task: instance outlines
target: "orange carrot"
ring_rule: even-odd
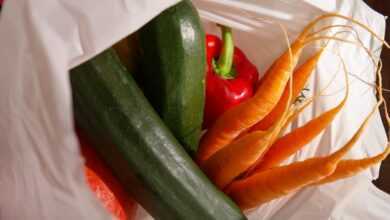
[[[202,138],[197,156],[197,162],[202,165],[210,156],[228,144],[238,136],[242,132],[249,128],[261,120],[274,108],[281,97],[285,87],[302,51],[302,42],[304,41],[305,35],[299,37],[283,55],[275,61],[271,68],[267,71],[266,75],[269,75],[259,87],[254,96],[241,104],[228,110],[218,118],[214,125],[210,128]]]
[[[271,137],[271,132],[261,131],[255,131],[241,138],[234,141],[230,144],[213,155],[207,160],[202,168],[215,185],[221,189],[222,189],[234,179],[254,163],[265,152],[267,144]]]
[[[302,32],[288,50],[281,55],[271,66],[263,78],[253,97],[237,106],[230,109],[220,116],[215,123],[206,133],[202,138],[196,158],[197,162],[201,165],[213,154],[225,146],[237,137],[243,132],[257,123],[270,113],[272,109],[276,106],[283,93],[284,89],[293,70],[296,65],[303,48],[306,44],[306,38],[314,26],[320,21],[329,17],[336,17],[339,15],[331,14],[323,15],[315,19],[306,26]]]
[[[332,80],[330,80],[326,86],[317,94],[316,94],[313,96],[308,98],[302,103],[301,104],[292,106],[289,110],[288,117],[285,121],[285,122],[282,129],[281,128],[281,133],[284,133],[285,130],[290,123],[298,117],[300,113],[308,107],[315,99],[316,98],[322,95],[323,93],[331,84],[336,78],[334,77],[338,74],[335,74]]]
[[[262,160],[259,164],[254,170],[254,172],[258,172],[278,165],[290,156],[292,155],[307,144],[314,138],[322,132],[333,120],[337,114],[343,107],[347,99],[348,95],[348,85],[347,90],[343,99],[337,106],[329,110],[302,126],[296,129],[284,136],[280,138],[271,146],[269,151],[265,155]]]
[[[303,88],[314,69],[324,49],[322,47],[315,55],[310,58],[296,70],[294,71],[293,76],[293,86],[292,99],[295,99],[299,94]],[[258,130],[265,130],[269,128],[282,114],[287,104],[288,99],[289,95],[289,89],[286,87],[282,96],[277,105],[273,108],[271,112],[259,122],[250,129],[251,131]]]
[[[257,172],[251,176],[242,178],[234,181],[224,190],[243,209],[247,209],[279,197],[285,195],[290,192],[295,191],[307,185],[316,183],[335,173],[339,164],[350,164],[345,162],[340,162],[341,160],[354,145],[359,138],[366,127],[369,120],[378,107],[383,101],[383,97],[381,93],[379,99],[380,99],[368,116],[365,119],[357,131],[342,148],[328,156],[314,158],[284,166],[276,167]],[[381,41],[388,47],[390,46],[381,39],[367,27],[356,21],[341,15],[335,14],[328,14],[319,17],[310,23],[305,29],[306,33],[309,27],[313,27],[317,22],[325,18],[332,17],[337,17],[346,19],[364,28]],[[313,37],[304,43],[311,42],[320,39],[333,39],[340,40],[335,37],[326,37],[319,38]],[[260,89],[271,76],[266,74],[265,78],[260,85]],[[314,123],[317,127],[323,120],[317,120],[318,124]],[[373,159],[369,162],[365,161],[365,165],[372,163]],[[379,82],[378,91],[380,91],[381,85]],[[378,156],[374,161],[382,158]],[[345,165],[341,165],[340,169]],[[353,169],[351,167],[346,168]],[[380,73],[379,78],[380,81]]]
[[[208,158],[202,167],[203,169],[210,178],[218,187],[222,189],[227,185],[235,178],[246,171],[250,168],[255,166],[261,159],[263,155],[277,138],[285,122],[289,117],[288,107],[291,100],[292,81],[290,81],[286,102],[286,104],[282,110],[281,115],[271,127],[265,131],[255,131],[237,139]]]
[[[334,173],[328,177],[324,178],[319,181],[310,185],[320,185],[332,182],[353,176],[378,163],[384,160],[390,153],[390,146],[389,142],[386,148],[382,153],[375,156],[361,159],[354,159],[344,160],[340,161]],[[377,67],[376,74],[378,77],[378,82],[377,91],[379,95],[379,100],[377,105],[383,102],[384,104],[384,108],[385,118],[388,125],[390,124],[390,118],[388,114],[387,108],[387,104],[383,97],[382,88],[382,78],[381,74],[382,66],[382,61],[379,59]],[[367,48],[362,45],[363,44],[358,35],[356,31],[354,31],[357,39],[361,46],[366,52],[372,61],[375,66],[375,60],[371,51]]]
[[[294,82],[293,87],[293,99],[297,99],[298,92],[304,88],[303,87],[311,73],[314,69],[316,63],[320,57],[324,50],[328,44],[329,40],[317,53],[303,64],[294,72],[293,79]],[[312,97],[304,103],[301,107],[297,106],[291,106],[289,116],[283,128],[282,127],[281,134],[287,128],[288,124],[292,122],[307,106],[313,102],[316,97],[322,95],[325,90],[329,87],[334,80],[337,74],[337,72],[322,90],[321,88],[320,93]],[[269,125],[260,125],[264,121],[268,120],[266,118],[270,117],[270,120],[275,120],[272,118],[279,116],[270,116],[276,111],[276,106],[275,109],[261,121],[249,130],[257,130],[257,128],[261,129]],[[344,25],[333,25],[339,28],[339,26],[344,27]],[[281,104],[283,97],[282,98],[277,105]],[[339,34],[344,32],[337,32],[335,35]],[[279,112],[274,114],[280,114]],[[289,93],[285,91],[285,93]]]
[[[272,127],[265,131],[255,131],[235,140],[209,157],[205,162],[202,167],[206,173],[213,181],[215,185],[222,189],[234,179],[251,167],[257,164],[260,160],[264,152],[266,152],[271,145],[277,138],[285,122],[288,118],[288,107],[291,100],[291,92],[289,92],[287,99],[287,104],[283,110],[282,114],[273,125]],[[292,90],[292,80],[289,84],[289,89]]]
[[[357,139],[354,138],[339,151],[326,157],[320,157],[308,159],[304,161],[294,163],[290,165],[282,166],[273,168],[260,172],[256,173],[249,177],[242,180],[235,181],[226,189],[226,193],[244,210],[248,209],[288,194],[297,190],[305,186],[319,181],[325,177],[331,175],[335,170],[338,163],[353,145]]]
[[[255,207],[261,204],[280,197],[289,193],[295,191],[304,186],[317,181],[331,174],[334,170],[336,166],[333,162],[329,162],[326,158],[313,158],[301,162],[297,162],[290,165],[272,168],[255,174],[242,180],[234,181],[225,191],[239,206],[243,210]]]
[[[304,161],[294,163],[289,165],[271,168],[254,174],[253,175],[243,179],[234,181],[227,187],[225,191],[243,210],[248,209],[269,201],[280,197],[297,190],[307,185],[317,182],[333,173],[336,169],[339,162],[349,151],[354,145],[359,138],[366,127],[370,118],[374,114],[378,107],[384,101],[380,99],[373,109],[365,119],[359,128],[355,133],[343,147],[337,151],[325,157],[319,157],[308,159]]]
[[[360,159],[341,160],[336,169],[334,173],[328,177],[324,178],[317,182],[312,185],[320,185],[332,182],[353,176],[382,161],[390,154],[390,145],[388,145],[384,152],[373,157],[371,157]]]
[[[278,144],[282,146],[285,142],[282,141],[285,139],[284,137],[280,138],[274,142],[270,142],[271,146],[267,148],[268,150],[264,157],[259,158],[251,167],[249,167],[245,173],[244,177],[250,176],[254,172],[260,171],[264,160],[268,161],[268,159],[280,158],[289,155],[283,154],[283,152],[288,153],[303,146],[316,136],[321,130],[325,128],[328,124],[324,118],[331,120],[336,115],[337,111],[330,111],[330,115],[334,113],[332,117],[327,114],[319,119],[314,119],[314,122],[310,123],[312,125],[312,129],[306,129],[304,130],[313,135],[298,132],[298,134],[303,136],[300,143],[300,141],[295,142],[295,140],[290,138],[297,138],[297,135],[286,135],[289,142],[290,146],[285,146],[288,148],[281,147],[277,147],[276,151],[273,150],[275,144],[281,141],[282,143]],[[291,108],[285,115],[282,125],[278,128],[277,132],[281,133],[285,129],[287,124],[297,116],[304,108],[308,106],[311,102],[311,101],[318,95],[314,96],[301,107],[297,109]],[[348,82],[348,78],[346,68],[344,72],[345,73],[346,93],[341,103],[336,109],[341,109],[345,102],[347,98],[349,90]],[[274,157],[269,157],[268,153],[269,151],[275,152]],[[321,90],[320,95],[328,87],[333,80],[331,80],[325,88]],[[282,153],[280,154],[277,152],[282,149]],[[302,131],[304,129],[297,129]],[[324,48],[320,49],[323,50]]]

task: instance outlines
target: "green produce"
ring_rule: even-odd
[[[138,77],[142,77],[139,82],[148,99],[178,140],[192,156],[195,153],[198,147],[201,131],[203,117],[205,96],[205,81],[204,79],[206,70],[205,43],[205,37],[197,11],[189,0],[185,0],[166,10],[143,27],[139,32],[139,36],[142,65],[142,73]]]
[[[237,219],[246,219],[234,203],[213,185],[195,164],[168,129],[149,103],[131,76],[120,62],[113,49],[110,49],[70,71],[76,122],[93,144],[97,151],[109,166],[131,196],[149,212],[155,219],[192,219],[197,220],[218,219],[222,220]]]

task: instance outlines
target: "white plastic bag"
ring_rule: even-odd
[[[81,167],[82,163],[73,129],[70,91],[67,70],[92,57],[122,38],[133,32],[177,0],[85,0],[75,1],[59,0],[53,1],[13,0],[6,2],[0,21],[0,139],[0,219],[108,219],[108,215],[100,206],[85,185]],[[232,25],[236,42],[263,73],[272,62],[286,47],[280,27],[263,19],[279,22],[287,27],[291,41],[311,19],[326,12],[338,12],[352,17],[366,24],[383,38],[385,25],[384,17],[370,9],[361,1],[337,0],[333,1],[233,0],[195,0],[207,32],[219,33],[213,22]],[[378,176],[378,166],[356,177],[321,187],[309,187],[294,194],[271,202],[247,213],[249,219],[355,219],[362,215],[364,219],[386,219],[390,198],[373,187],[370,181]],[[291,158],[288,163],[317,155],[325,155],[340,147],[355,131],[376,101],[373,89],[351,76],[351,94],[345,107],[328,129],[307,147]],[[362,157],[374,155],[382,150],[387,142],[380,116],[376,114],[359,142],[350,153],[349,157]],[[369,82],[376,82],[372,66],[363,51],[347,44],[339,44],[341,53],[347,63],[350,72]],[[307,86],[312,93],[318,92],[331,78],[337,69],[338,58],[329,50],[320,61],[314,75]],[[320,98],[302,114],[295,125],[300,125],[337,104],[343,95],[343,90],[332,96]],[[362,40],[369,49],[378,49],[381,45],[362,29],[357,29]],[[329,90],[331,94],[343,88],[343,74],[339,74]],[[138,218],[148,218],[141,211]],[[374,50],[377,57],[381,50]],[[336,48],[335,44],[331,44],[329,48]],[[344,22],[332,20],[328,22]]]
[[[219,30],[213,23],[217,22],[235,27],[234,37],[238,45],[256,65],[262,74],[269,66],[287,47],[281,30],[276,22],[286,27],[291,41],[297,36],[305,25],[315,17],[326,12],[337,12],[351,17],[362,22],[374,30],[377,34],[383,38],[385,24],[384,17],[371,9],[361,1],[267,1],[253,1],[197,0],[195,2],[205,23],[206,32],[218,34]],[[363,83],[354,76],[369,82],[375,85],[375,76],[373,66],[364,51],[352,45],[331,43],[319,62],[314,74],[307,86],[311,94],[318,93],[326,86],[338,69],[339,59],[334,53],[335,48],[339,48],[342,56],[347,64],[350,75],[351,92],[345,107],[339,114],[329,128],[302,150],[288,160],[287,163],[315,156],[329,154],[343,145],[352,136],[376,102],[374,88]],[[365,197],[356,195],[374,187],[370,181],[378,177],[379,167],[377,166],[358,176],[345,180],[319,187],[308,187],[294,194],[270,202],[256,209],[246,213],[249,219],[283,219],[287,220],[314,219],[351,219],[351,212],[355,218],[360,214],[371,217],[361,219],[385,219],[386,215],[382,205],[384,200],[375,199],[377,194],[364,193]],[[387,141],[379,113],[372,118],[369,126],[348,156],[355,158],[360,158],[374,155],[382,151]],[[344,79],[341,71],[325,94],[330,94],[340,91],[334,95],[320,98],[299,117],[294,127],[299,126],[325,111],[337,105],[344,95]],[[365,46],[374,51],[377,58],[380,54],[381,43],[373,39],[371,35],[360,28],[356,28]],[[338,19],[331,19],[328,23],[347,24],[351,23]],[[389,199],[385,206],[390,207]],[[387,194],[383,193],[384,197],[388,199]],[[303,56],[310,54],[311,50]],[[366,201],[364,203],[357,199]]]
[[[109,215],[91,193],[87,186],[83,175],[82,160],[73,128],[71,97],[68,70],[95,55],[136,30],[163,10],[179,1],[175,0],[161,0],[158,5],[152,0],[80,0],[76,1],[60,0],[8,0],[5,4],[0,16],[0,123],[0,220],[35,219],[43,220],[64,219],[83,219],[87,220],[110,219]]]

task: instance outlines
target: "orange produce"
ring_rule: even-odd
[[[125,192],[123,188],[113,175],[109,169],[99,157],[93,148],[89,144],[82,135],[78,131],[79,140],[81,148],[82,154],[85,159],[85,165],[84,169],[87,182],[90,188],[101,202],[108,212],[109,212],[118,220],[131,220],[135,218],[135,216],[137,205],[135,201],[130,198]]]

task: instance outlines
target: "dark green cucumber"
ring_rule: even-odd
[[[185,0],[166,10],[143,27],[139,32],[139,37],[142,60],[142,79],[140,84],[146,96],[153,106],[176,137],[189,153],[193,155],[196,151],[198,146],[203,118],[205,89],[204,80],[206,64],[205,49],[205,37],[197,11],[189,0]]]
[[[121,63],[113,50],[109,49],[91,60],[71,70],[71,81],[76,122],[93,144],[97,151],[111,168],[116,176],[135,200],[140,204],[156,219],[219,219],[223,220],[232,219],[246,219],[235,204],[212,184],[195,164],[162,121],[144,96],[131,75]]]

